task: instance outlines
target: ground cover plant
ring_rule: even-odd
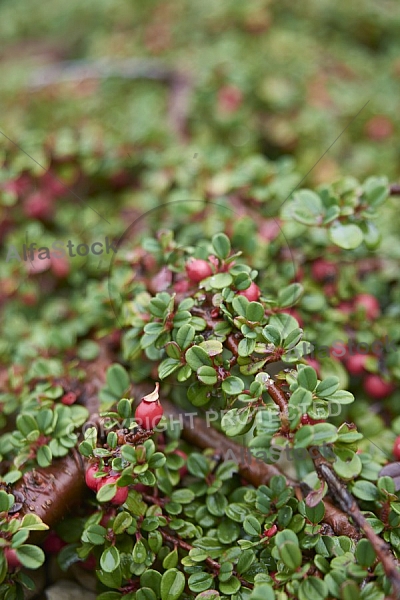
[[[89,584],[100,600],[331,600],[382,600],[400,597],[400,368],[398,204],[400,174],[394,140],[398,119],[394,98],[398,89],[397,18],[389,3],[380,8],[339,2],[334,10],[309,0],[301,10],[284,2],[214,5],[152,2],[147,8],[121,1],[96,3],[97,19],[89,5],[54,4],[54,20],[38,4],[35,25],[23,10],[11,14],[11,3],[0,6],[7,50],[18,50],[23,35],[36,44],[39,30],[46,42],[31,59],[23,55],[17,66],[5,53],[1,105],[9,117],[9,131],[3,134],[0,202],[2,335],[0,341],[0,597],[6,600],[33,598],[42,592],[36,575],[55,562],[61,575]],[[371,99],[362,95],[373,75]],[[314,27],[317,16],[329,42]],[[321,156],[340,133],[338,143]]]

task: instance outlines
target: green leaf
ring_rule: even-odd
[[[226,259],[229,255],[231,250],[231,246],[230,241],[226,234],[222,233],[219,233],[214,235],[212,239],[212,243],[216,256],[222,260]]]
[[[111,483],[113,484],[106,484],[104,485],[97,491],[96,498],[99,502],[107,502],[111,500],[115,495],[117,490],[117,487],[115,483]]]
[[[161,583],[162,576],[159,572],[152,569],[147,569],[140,577],[140,583],[142,587],[146,587],[152,589],[158,598],[160,597]]]
[[[329,376],[318,384],[316,390],[316,394],[321,398],[328,398],[338,390],[339,385],[339,381],[338,377],[334,376]]]
[[[247,533],[252,536],[259,536],[261,533],[261,527],[260,523],[256,517],[250,515],[245,518],[245,519],[243,523],[243,527],[246,532]]]
[[[176,341],[181,349],[186,350],[192,342],[195,336],[195,331],[194,327],[188,324],[185,324],[179,328],[176,334]]]
[[[305,514],[308,519],[311,523],[316,524],[320,522],[323,518],[325,514],[325,508],[324,504],[321,500],[316,506],[312,506],[312,507],[305,504]]]
[[[334,470],[341,478],[349,480],[354,479],[361,473],[362,469],[362,462],[359,456],[355,453],[349,450],[345,450],[347,451],[343,451],[343,455],[338,456],[333,466]]]
[[[218,355],[222,353],[223,351],[223,346],[221,342],[217,340],[207,340],[201,343],[200,342],[199,347],[203,348],[210,357]]]
[[[195,499],[195,495],[193,491],[187,488],[185,489],[180,489],[174,490],[174,491],[171,496],[171,500],[174,502],[177,502],[181,504],[190,504]]]
[[[337,428],[333,424],[327,423],[318,423],[312,426],[314,431],[314,443],[318,445],[326,444],[335,442],[338,438]]]
[[[132,557],[135,563],[142,564],[146,561],[147,556],[147,552],[146,547],[141,539],[137,540],[134,546],[132,553]]]
[[[300,585],[299,592],[299,600],[324,600],[328,595],[328,588],[325,582],[317,577],[311,576],[307,576],[307,578],[302,581]]]
[[[274,591],[271,585],[267,583],[259,583],[261,584],[256,584],[248,600],[275,600],[276,596]]]
[[[247,307],[249,305],[249,301],[246,297],[238,295],[236,296],[235,296],[232,302],[232,307],[235,312],[240,316],[246,317]]]
[[[107,385],[110,391],[117,397],[122,398],[130,386],[130,382],[128,374],[124,368],[119,364],[112,364],[107,370],[106,377]]]
[[[239,377],[233,376],[228,376],[222,383],[222,388],[225,393],[229,395],[237,395],[241,393],[244,389],[244,385],[243,381]]]
[[[129,418],[131,415],[131,403],[128,398],[123,398],[118,402],[117,407],[117,411],[119,416],[123,418]]]
[[[292,394],[289,401],[289,406],[297,406],[305,413],[307,409],[312,403],[312,393],[309,389],[305,389],[302,387],[298,387]]]
[[[253,352],[255,349],[256,344],[256,340],[255,339],[243,338],[239,343],[238,348],[238,352],[239,356],[244,357],[250,356]]]
[[[190,473],[197,477],[205,477],[209,472],[209,466],[204,456],[198,453],[191,453],[188,458],[187,463],[187,467]]]
[[[265,310],[262,304],[257,302],[252,301],[248,305],[246,311],[246,319],[249,321],[254,322],[258,322],[262,321],[265,315]]]
[[[174,568],[167,570],[162,576],[160,590],[161,588],[161,600],[178,600],[183,592],[185,585],[185,577],[183,573]]]
[[[194,345],[187,350],[185,356],[186,361],[193,370],[193,371],[197,371],[201,366],[212,366],[212,362],[210,358],[205,350],[199,346]]]
[[[180,360],[175,358],[165,358],[160,364],[158,368],[158,374],[160,379],[164,379],[176,371],[181,365]]]
[[[31,433],[36,430],[38,430],[38,426],[36,421],[31,415],[24,413],[26,414],[19,414],[16,419],[16,424],[19,431],[26,437]]]
[[[306,225],[318,225],[322,223],[324,216],[324,208],[320,196],[311,190],[303,189],[295,193],[290,207],[290,213],[294,220]]]
[[[297,303],[303,293],[303,286],[298,283],[293,283],[279,291],[278,296],[278,304],[280,308],[287,308],[292,306]]]
[[[279,554],[281,559],[288,568],[293,571],[300,567],[302,562],[302,554],[300,549],[298,545],[291,541],[287,541],[279,546]]]
[[[356,481],[352,488],[352,492],[356,497],[366,501],[373,501],[379,499],[379,491],[377,487],[372,483],[368,481],[362,481]]]
[[[155,593],[151,588],[145,587],[141,587],[140,589],[136,591],[135,598],[135,600],[157,600],[157,597]],[[124,597],[127,598],[127,596]]]
[[[15,499],[13,495],[11,494],[7,494],[4,490],[0,490],[0,513],[3,512],[8,512],[11,507],[13,506]]]
[[[37,461],[40,467],[46,467],[50,465],[52,461],[52,453],[48,445],[44,445],[40,447],[39,448],[36,455],[36,457]]]
[[[226,272],[227,273],[218,273],[209,277],[207,280],[212,289],[222,289],[228,287],[232,284],[233,280],[232,276],[231,274]]]
[[[194,573],[189,577],[188,581],[188,585],[191,591],[196,592],[202,592],[207,590],[212,586],[213,582],[213,578],[211,574],[204,572],[197,572],[199,573]]]
[[[374,550],[368,539],[363,539],[358,542],[355,552],[355,556],[358,563],[363,566],[368,567],[372,566],[376,559],[376,555]]]
[[[389,191],[386,178],[378,177],[370,177],[364,182],[363,186],[364,194],[366,198],[373,208],[377,208],[385,202],[389,195]]]
[[[306,366],[300,370],[299,369],[297,380],[298,384],[303,388],[312,392],[314,391],[317,385],[317,375],[314,369],[310,366]]]
[[[16,554],[19,560],[23,566],[29,569],[37,569],[43,564],[45,560],[45,556],[43,550],[36,546],[28,544],[23,545],[16,549]]]
[[[202,366],[197,369],[197,376],[200,381],[206,385],[214,385],[217,381],[218,380],[216,372],[214,368],[210,366]]]
[[[348,250],[356,248],[363,242],[363,234],[361,228],[354,224],[343,224],[337,223],[330,228],[329,233],[330,240],[335,244],[341,248]]]
[[[249,423],[249,417],[252,412],[252,408],[250,407],[243,409],[232,409],[223,415],[221,422],[221,427],[225,434],[229,437],[234,437],[242,434],[246,432],[251,424],[251,420]]]
[[[114,533],[118,535],[124,532],[132,523],[133,519],[131,515],[128,512],[124,511],[119,513],[116,515],[113,525],[113,529]]]
[[[240,591],[241,584],[238,578],[234,576],[233,576],[228,579],[229,580],[222,582],[221,580],[219,583],[219,588],[223,595],[231,595],[236,594]]]
[[[278,347],[281,343],[281,337],[280,330],[279,330],[275,327],[271,325],[267,325],[263,328],[262,333],[263,337],[269,342],[273,344]]]
[[[12,548],[17,548],[23,544],[28,538],[30,533],[28,529],[24,528],[25,529],[21,529],[14,534],[12,538]]]
[[[100,566],[105,572],[110,573],[117,569],[120,563],[120,555],[118,549],[114,546],[105,549],[102,554],[100,558]]]
[[[43,523],[39,516],[35,514],[28,514],[24,516],[22,520],[21,527],[26,528],[30,530],[35,530],[40,531],[47,530],[50,528],[44,523]]]

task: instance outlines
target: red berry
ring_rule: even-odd
[[[315,260],[311,268],[312,277],[319,282],[330,280],[336,277],[337,272],[337,268],[335,264],[328,261],[322,258],[318,258],[320,259]]]
[[[117,487],[116,495],[109,501],[115,505],[119,505],[123,504],[126,500],[128,495],[128,487],[124,486],[125,487]],[[107,484],[112,484],[117,482],[119,478],[119,474],[115,476],[108,476],[101,479],[98,487],[98,491],[102,487]]]
[[[96,562],[96,558],[93,556],[95,555],[90,554],[86,559],[86,560],[81,563],[80,562],[80,566],[86,570],[87,570],[91,571],[95,569],[97,565]]]
[[[347,357],[346,361],[346,365],[347,369],[350,374],[355,376],[363,374],[365,367],[366,361],[368,357],[367,355],[359,354],[355,354]]]
[[[354,304],[356,309],[363,308],[365,311],[367,319],[374,320],[379,317],[380,313],[380,306],[378,301],[373,295],[369,294],[358,294],[354,300]]]
[[[184,293],[188,291],[189,287],[189,284],[187,280],[179,280],[181,281],[177,281],[174,285],[174,291],[178,294]]]
[[[85,476],[86,485],[93,491],[97,491],[97,490],[99,486],[100,480],[99,478],[95,478],[94,476],[98,471],[98,465],[96,464],[92,464],[94,465],[90,465],[86,471]]]
[[[10,570],[12,570],[20,566],[21,566],[21,564],[16,553],[16,550],[10,547],[6,547],[5,549],[4,547],[4,555],[7,562],[8,568]]]
[[[258,286],[253,282],[252,282],[250,286],[245,290],[239,291],[239,295],[246,297],[249,301],[256,301],[260,298],[261,292]]]
[[[374,141],[380,141],[384,140],[392,135],[394,131],[394,127],[392,121],[383,115],[377,115],[368,120],[364,128],[366,134],[368,138]]]
[[[224,113],[233,113],[239,108],[242,103],[243,95],[241,91],[237,86],[231,85],[224,85],[218,92],[218,110]]]
[[[343,302],[340,302],[337,308],[342,314],[351,314],[353,311],[353,307],[351,302],[345,301],[341,301]]]
[[[323,420],[316,420],[312,418],[307,414],[303,414],[301,418],[301,423],[304,425],[314,425],[319,423],[326,422],[322,419]]]
[[[157,426],[163,415],[163,409],[161,405],[158,400],[149,402],[143,399],[140,403],[136,409],[135,414],[135,419],[137,423],[147,430],[153,429]]]
[[[53,211],[52,206],[52,200],[50,196],[42,192],[35,192],[25,199],[23,210],[25,215],[29,218],[41,220],[45,220],[49,219],[52,215]]]
[[[379,375],[374,374],[370,374],[366,376],[363,385],[365,392],[373,398],[378,399],[382,399],[390,395],[394,390],[394,386],[393,384],[382,379]]]
[[[61,401],[64,405],[71,405],[75,403],[77,398],[77,396],[74,392],[70,391],[71,392],[68,392],[62,396]]]
[[[396,437],[393,448],[393,454],[396,459],[396,460],[400,461],[400,436]]]
[[[43,544],[43,549],[48,553],[52,553],[57,554],[66,544],[57,534],[55,531],[50,531]]]
[[[210,276],[213,274],[212,268],[210,264],[206,260],[200,259],[190,259],[186,264],[186,272],[189,279],[193,282],[197,283]]]
[[[277,524],[273,524],[268,530],[266,530],[264,534],[265,536],[270,538],[274,536],[278,530],[278,529],[276,525]]]
[[[68,276],[70,271],[70,266],[69,262],[66,257],[57,257],[51,256],[51,269],[54,275],[58,278],[62,279]]]

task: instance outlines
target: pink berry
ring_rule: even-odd
[[[50,531],[43,544],[43,548],[45,552],[55,554],[59,552],[66,544],[57,534],[54,530]]]
[[[147,430],[153,429],[157,426],[163,415],[163,409],[161,405],[158,400],[149,402],[143,399],[137,407],[135,413],[135,419],[137,423]]]
[[[258,286],[253,282],[252,282],[250,286],[245,290],[240,291],[238,294],[247,298],[250,302],[252,301],[256,301],[260,298],[261,292]]]
[[[81,563],[79,563],[82,568],[89,571],[93,571],[96,567],[97,566],[96,561],[96,557],[95,559],[94,555],[90,554],[86,559],[86,560]]]
[[[16,553],[16,550],[10,547],[6,547],[5,549],[4,547],[4,555],[7,562],[8,568],[10,570],[12,570],[20,566],[21,566],[21,564]]]
[[[322,419],[321,420],[317,420],[312,418],[307,414],[303,414],[301,418],[301,423],[304,425],[313,425],[324,422],[326,421]]]
[[[366,393],[373,398],[378,399],[382,399],[390,395],[394,390],[394,386],[393,384],[382,379],[379,375],[373,374],[368,374],[365,379],[363,386]]]
[[[353,311],[353,307],[351,302],[345,301],[341,301],[343,302],[340,302],[337,308],[342,314],[346,314],[347,315],[352,313]]]
[[[337,273],[337,268],[335,264],[326,260],[322,258],[319,258],[314,261],[311,268],[312,277],[319,282],[323,282],[335,278]]]
[[[367,319],[374,320],[378,318],[380,314],[380,306],[378,301],[373,295],[369,294],[360,294],[355,297],[354,304],[356,309],[363,308],[365,311]]]
[[[241,90],[237,87],[233,85],[225,85],[219,90],[218,95],[218,108],[221,112],[226,113],[233,113],[239,108],[242,103],[243,97]]]
[[[396,459],[396,460],[400,461],[400,436],[396,437],[393,448],[393,454]]]
[[[86,484],[91,490],[96,491],[98,490],[99,484],[101,480],[102,479],[96,478],[94,476],[98,471],[98,465],[96,464],[92,464],[94,465],[90,465],[86,471],[85,476],[85,480]]]
[[[262,535],[262,537],[266,538],[264,537],[270,538],[274,536],[278,530],[277,525],[275,524],[273,524],[269,529],[264,531]]]
[[[311,358],[306,358],[306,360],[309,366],[311,366],[316,372],[319,377],[320,364],[316,359],[309,357]]]
[[[206,261],[202,259],[191,259],[185,264],[186,272],[188,277],[192,282],[197,283],[210,276],[213,274],[212,268],[210,264]]]
[[[109,501],[115,505],[119,505],[123,504],[126,500],[128,495],[128,487],[124,486],[125,487],[117,487],[116,495]],[[99,491],[102,487],[107,484],[112,484],[117,482],[119,478],[119,474],[115,476],[108,476],[101,479],[98,488]]]
[[[63,279],[63,278],[67,277],[70,271],[70,265],[68,260],[64,257],[57,257],[51,256],[51,269],[54,274],[57,278]]]
[[[363,374],[365,367],[366,361],[368,357],[367,355],[359,354],[355,354],[347,357],[346,361],[346,365],[347,369],[350,374],[355,376]]]
[[[71,405],[75,403],[77,399],[77,395],[73,392],[72,391],[68,392],[62,396],[61,401],[64,405]]]
[[[29,218],[41,220],[45,220],[49,219],[52,215],[53,211],[52,206],[52,201],[50,196],[45,193],[41,192],[35,192],[27,197],[24,203],[23,211],[25,215]]]

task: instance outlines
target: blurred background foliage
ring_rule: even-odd
[[[294,155],[300,172],[305,174],[349,124],[345,132],[310,174],[308,183],[330,181],[343,173],[362,178],[371,174],[384,174],[393,179],[398,177],[400,153],[398,103],[400,92],[400,10],[396,0],[362,0],[348,1],[308,0],[301,2],[257,0],[247,3],[229,0],[219,3],[208,0],[198,2],[150,0],[144,3],[130,0],[46,1],[2,0],[0,7],[1,66],[0,97],[2,131],[42,163],[43,144],[58,148],[58,152],[98,150],[106,162],[122,155],[131,167],[144,160],[143,148],[180,155],[179,161],[192,160],[194,153],[231,158],[259,152],[272,159],[285,155]],[[63,61],[114,61],[124,59],[135,61],[136,68],[146,75],[154,68],[182,73],[189,80],[189,94],[182,104],[186,123],[186,138],[195,149],[181,148],[182,141],[166,116],[174,92],[163,82],[140,78],[134,81],[117,77],[91,78],[73,82],[56,82],[44,87],[35,85],[42,70]],[[10,143],[3,139],[0,146],[8,150]]]

